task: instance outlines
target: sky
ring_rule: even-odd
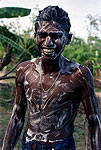
[[[66,11],[68,12],[70,18],[71,24],[71,32],[77,36],[83,38],[84,40],[87,36],[87,28],[86,30],[87,24],[87,20],[86,18],[88,14],[92,14],[93,16],[97,15],[101,16],[101,0],[0,0],[0,7],[12,7],[10,6],[17,7],[34,8],[35,8],[37,4],[41,10],[45,7],[49,5],[57,5],[62,8]],[[21,23],[23,26],[27,26],[28,25],[28,21],[26,21],[26,16],[24,21],[24,19],[22,19]],[[39,12],[36,12],[36,16],[37,14]]]

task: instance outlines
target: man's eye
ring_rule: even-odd
[[[41,38],[45,38],[47,35],[44,33],[38,33],[38,36]]]
[[[44,38],[47,37],[43,34],[40,34],[39,36],[40,38]]]
[[[60,37],[58,35],[54,35],[53,37],[54,39],[58,39]]]
[[[62,34],[60,33],[56,33],[58,34],[54,33],[50,36],[54,39],[58,39],[62,37]]]

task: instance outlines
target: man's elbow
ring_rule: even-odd
[[[89,115],[88,119],[89,121],[90,127],[94,129],[95,128],[99,128],[101,131],[101,120],[99,116],[95,114],[91,114],[93,115]]]

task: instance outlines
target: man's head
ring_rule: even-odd
[[[39,15],[36,20],[35,27],[35,37],[34,35],[36,46],[37,44],[38,49],[43,57],[44,58],[55,59],[59,56],[60,56],[62,52],[64,49],[65,45],[70,43],[72,35],[70,34],[69,33],[71,25],[70,22],[68,15],[65,11],[57,6],[49,6],[43,9],[43,10],[39,12]]]
[[[39,17],[38,15],[36,20],[35,27],[35,31],[37,32],[39,25],[38,27],[38,22],[46,21],[49,22],[53,21],[59,23],[61,27],[65,30],[66,34],[68,34],[70,30],[71,24],[70,25],[70,20],[68,16],[68,13],[61,8],[60,8],[57,6],[49,6],[45,8],[41,11],[39,11]]]

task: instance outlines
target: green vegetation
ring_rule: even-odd
[[[31,9],[22,8],[18,7],[3,7],[5,8],[0,8],[0,18],[12,18],[16,17],[21,16],[21,17],[26,16],[30,14]]]
[[[83,65],[87,65],[85,64],[89,61],[92,62],[93,66],[93,68],[95,72],[101,69],[101,50],[100,52],[101,48],[101,39],[97,37],[89,37],[89,40],[91,40],[87,43],[82,39],[75,37],[73,37],[73,39],[71,43],[65,47],[65,49],[63,53],[64,56],[71,60],[79,63]]]
[[[0,146],[1,148],[3,138],[5,133],[6,128],[7,128],[8,121],[10,117],[11,113],[12,105],[13,104],[5,101],[8,101],[8,98],[10,101],[11,95],[11,88],[8,86],[4,86],[6,87],[2,87],[0,90]],[[6,95],[5,93],[6,90]]]
[[[65,49],[63,53],[63,55],[69,59],[79,63],[83,65],[87,65],[85,64],[89,61],[92,62],[95,75],[96,75],[96,73],[101,71],[101,36],[99,36],[101,31],[100,27],[101,25],[101,17],[95,16],[93,17],[92,15],[88,15],[87,18],[89,22],[89,24],[87,28],[88,30],[88,35],[87,42],[86,42],[82,39],[74,36],[71,43],[65,47]]]
[[[95,88],[95,92],[101,92],[101,89],[97,88]]]
[[[13,105],[15,96],[15,84],[5,84],[0,90],[0,150],[1,148],[5,132],[6,129],[11,115]],[[21,150],[21,144],[22,134],[20,138],[20,139],[17,145],[16,146],[16,150]],[[25,126],[23,129],[24,131]],[[6,90],[6,95],[5,93]],[[26,117],[27,119],[27,114]],[[23,132],[22,133],[23,135]]]
[[[24,59],[26,59],[26,60],[31,58],[31,56],[30,52],[33,47],[35,50],[35,45],[32,39],[32,38],[27,37],[25,40],[25,38],[26,34],[22,35],[22,36],[17,34],[16,32],[14,33],[10,32],[7,26],[3,24],[4,25],[0,25],[0,45],[1,47],[0,52],[1,50],[0,54],[0,58],[2,58],[6,51],[7,46],[8,44],[12,45],[13,49],[12,56],[12,60],[13,64],[16,64],[20,59],[24,57]],[[0,8],[0,18],[12,18],[22,16],[20,17],[29,15],[31,10],[30,9],[15,7],[6,7],[4,8]],[[35,55],[37,55],[36,53],[35,51]],[[26,55],[26,58],[25,57]]]

